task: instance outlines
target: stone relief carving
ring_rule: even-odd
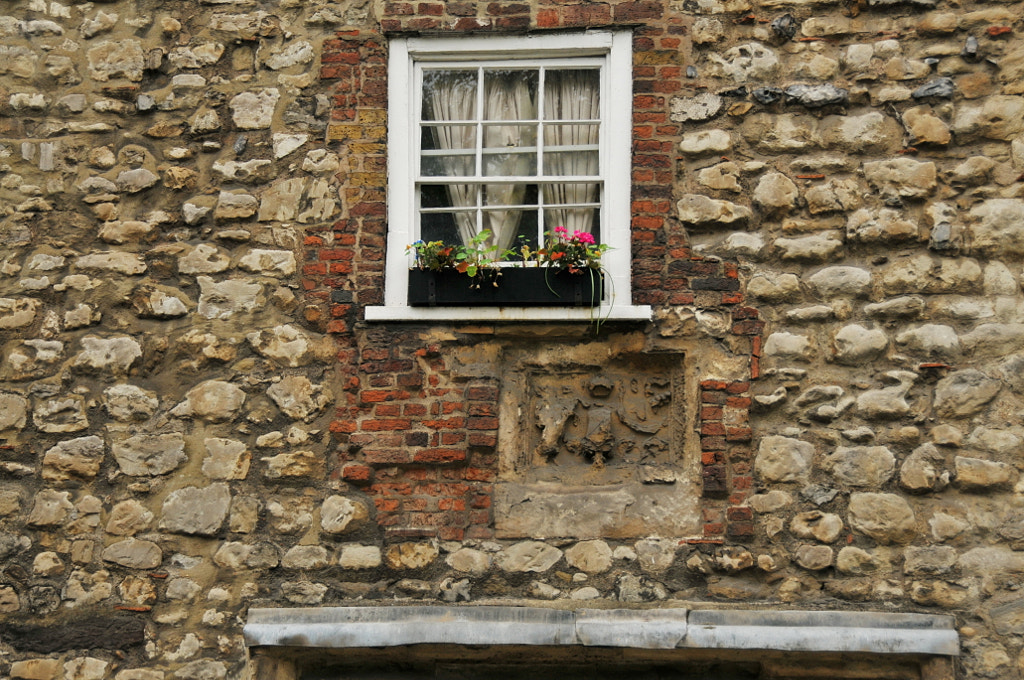
[[[594,470],[608,466],[672,465],[679,453],[673,443],[680,436],[672,427],[682,422],[678,412],[682,407],[681,361],[677,358],[644,355],[621,358],[605,366],[597,373],[575,369],[532,371],[526,375],[525,406],[521,423],[530,453],[521,457],[517,468],[586,465]]]

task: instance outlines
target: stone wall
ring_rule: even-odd
[[[1024,52],[1020,2],[738,0],[604,2],[116,1],[81,4],[18,0],[0,7],[0,612],[0,675],[27,680],[218,680],[247,672],[241,629],[249,606],[310,606],[398,600],[641,607],[664,605],[953,613],[962,628],[958,677],[1020,678],[1024,670],[1024,479],[1024,299],[1020,269],[1024,249]],[[626,26],[634,31],[633,302],[655,306],[651,324],[607,324],[596,338],[585,324],[367,324],[362,310],[382,301],[386,229],[387,35],[577,29]],[[565,376],[582,394],[547,400],[521,418],[508,396],[546,389],[541,375]],[[599,412],[611,418],[622,447],[596,454],[596,440],[566,423]],[[565,470],[531,458],[549,428]],[[555,508],[571,507],[588,529],[545,523]],[[660,495],[674,502],[672,523],[643,504]],[[526,483],[556,483],[562,496],[529,496]],[[614,525],[601,522],[624,507],[642,509]],[[641,378],[643,398],[628,396],[630,370]],[[658,426],[628,424],[637,407]]]

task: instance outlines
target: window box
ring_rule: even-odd
[[[408,284],[408,305],[413,306],[441,306],[536,307],[540,306],[595,307],[600,305],[604,294],[604,276],[598,270],[589,270],[580,274],[544,267],[501,267],[496,286],[489,278],[473,278],[456,271],[436,271],[410,268]]]

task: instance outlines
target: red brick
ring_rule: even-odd
[[[753,510],[749,507],[732,507],[727,509],[727,517],[729,521],[749,521],[753,519]]]
[[[480,468],[472,468],[472,467],[465,470],[464,478],[469,481],[478,481],[489,482],[494,481],[496,474],[493,470],[489,470]]]
[[[401,450],[392,450],[388,449],[382,450],[375,450],[365,449],[363,452],[363,458],[368,464],[389,465],[402,464],[411,462],[409,451]]]
[[[494,448],[497,444],[497,436],[493,434],[475,433],[470,433],[469,438],[469,445],[473,447],[490,448]]]
[[[474,430],[494,430],[498,429],[499,423],[497,417],[472,417],[467,419],[466,425],[467,429]]]
[[[438,448],[436,449],[428,449],[415,453],[413,457],[413,462],[426,463],[447,463],[460,462],[465,460],[466,455],[465,451],[457,449],[450,449]]]
[[[360,423],[360,429],[366,431],[408,430],[411,426],[411,421],[407,419],[397,418],[391,418],[389,419],[383,419],[365,420]]]
[[[373,479],[373,468],[365,465],[351,464],[342,467],[341,475],[344,480],[351,483],[365,483]]]

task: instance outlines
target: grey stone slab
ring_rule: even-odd
[[[252,609],[243,632],[248,645],[350,648],[351,647],[383,647],[414,644],[455,644],[558,645],[577,644],[573,612],[549,609],[493,606],[469,607],[372,607],[281,609]]]
[[[579,643],[586,646],[623,647],[653,649],[675,649],[687,634],[687,609],[675,609],[643,610],[582,610],[575,613],[576,632]]]
[[[949,616],[863,612],[834,612],[790,611],[779,612],[698,610],[690,613],[687,637],[680,646],[701,649],[749,649],[824,652],[912,653],[950,655],[959,655],[959,644],[953,618]]]
[[[665,649],[673,648],[774,650],[812,652],[861,652],[883,654],[959,655],[958,637],[952,616],[829,611],[786,611],[653,609],[583,610],[571,611],[530,607],[482,606],[396,606],[384,607],[250,609],[244,634],[247,645],[334,648],[364,648],[422,644],[512,645],[570,645]]]

